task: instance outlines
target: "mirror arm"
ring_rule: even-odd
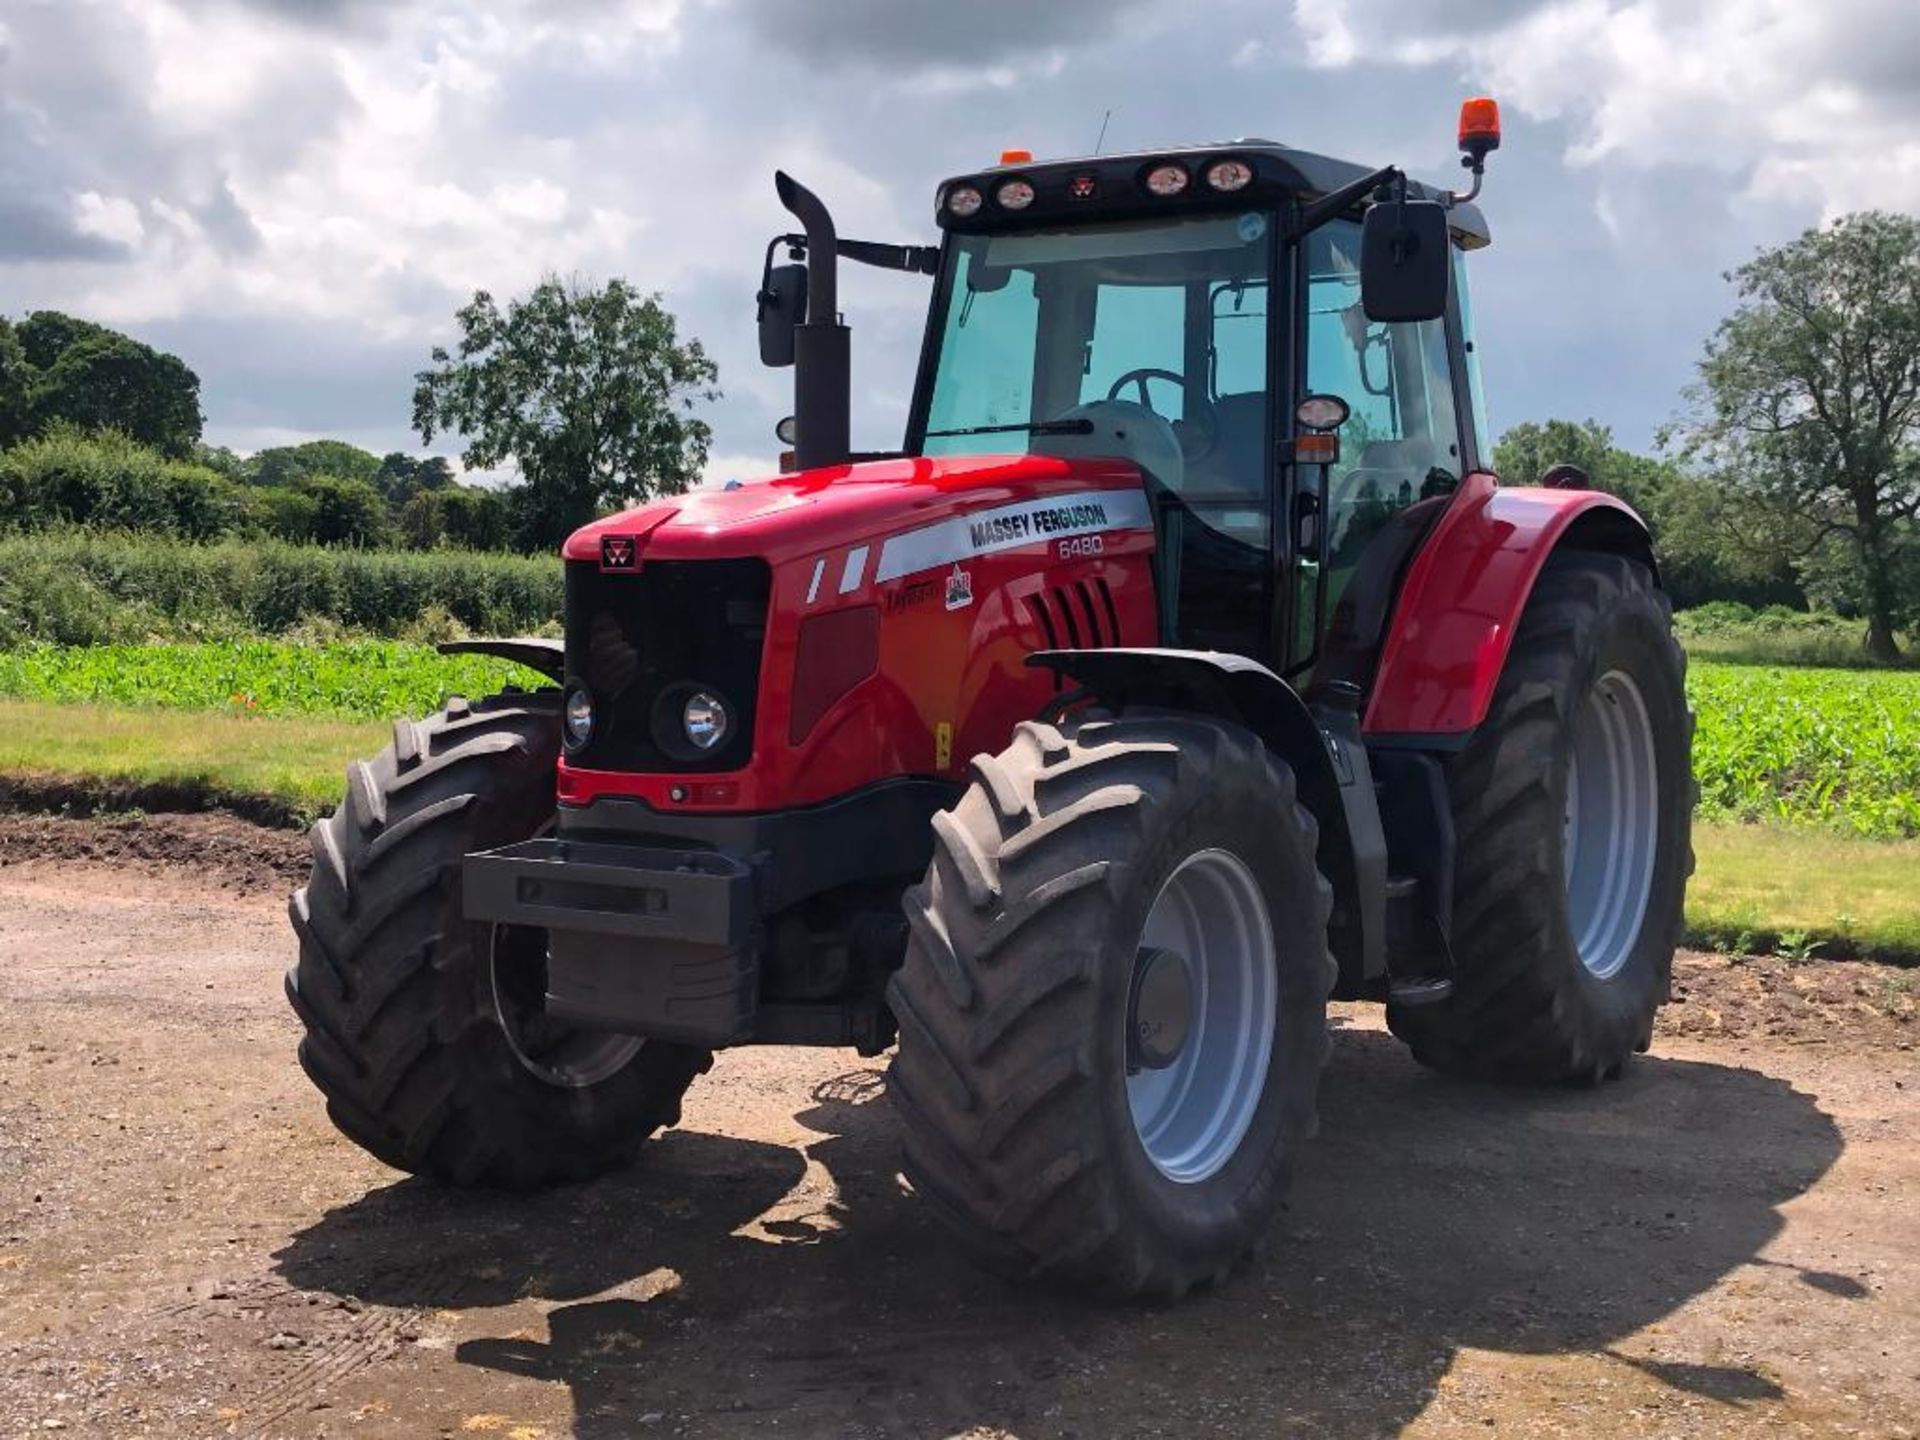
[[[838,238],[837,249],[841,258],[879,268],[930,275],[938,274],[939,247],[900,245]],[[775,236],[768,244],[762,274],[771,270],[775,250],[782,245],[787,245],[791,261],[804,261],[807,251],[807,241],[805,235],[789,233]]]
[[[1293,238],[1298,239],[1345,213],[1383,187],[1397,183],[1404,188],[1406,176],[1396,167],[1388,166],[1310,202],[1300,210],[1293,231]]]
[[[930,275],[937,274],[940,250],[936,247],[905,245],[844,239],[838,241],[842,258],[879,268]]]

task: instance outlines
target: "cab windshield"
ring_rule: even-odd
[[[942,311],[933,317],[938,348],[913,443],[927,456],[1021,453],[1115,457],[1137,463],[1157,495],[1163,632],[1168,642],[1255,654],[1263,644],[1273,588],[1268,356],[1272,351],[1269,298],[1276,245],[1273,214],[1256,211],[950,239]]]
[[[936,316],[938,351],[918,443],[927,456],[988,453],[1123,451],[1163,486],[1192,499],[1237,497],[1247,508],[1242,524],[1264,526],[1266,475],[1269,286],[1274,253],[1272,216],[1266,211],[1096,226],[1006,235],[955,237],[949,246],[944,315]]]

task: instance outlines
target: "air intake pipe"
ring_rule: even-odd
[[[850,460],[850,331],[840,321],[837,309],[838,238],[831,216],[819,198],[784,172],[776,172],[775,181],[780,203],[802,224],[807,240],[808,313],[795,332],[795,464],[801,469],[844,465]]]

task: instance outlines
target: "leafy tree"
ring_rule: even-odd
[[[691,413],[696,401],[717,399],[717,369],[696,340],[679,341],[674,319],[655,296],[645,296],[620,279],[596,290],[550,276],[504,310],[483,290],[456,315],[463,335],[454,353],[435,347],[432,367],[416,375],[413,424],[425,443],[441,433],[459,432],[467,442],[462,458],[468,469],[492,469],[512,460],[524,481],[514,495],[520,540],[530,548],[554,545],[606,507],[684,490],[696,480],[708,452],[711,429]]]
[[[34,426],[39,431],[60,420],[90,430],[114,429],[174,457],[186,457],[200,437],[199,378],[177,357],[160,352],[122,335],[92,327],[99,333],[88,334],[68,345],[34,380],[31,403]],[[38,349],[23,340],[30,362]]]
[[[401,513],[400,526],[407,545],[418,549],[455,548],[477,550],[505,549],[510,539],[512,516],[502,493],[471,486],[454,485],[439,489],[420,491],[409,500]]]
[[[10,445],[26,434],[30,423],[31,390],[33,370],[14,326],[0,318],[0,446]]]
[[[386,455],[380,462],[375,482],[395,505],[405,505],[420,492],[440,490],[455,483],[452,468],[445,458],[438,456],[414,457],[402,452],[393,452]]]
[[[253,527],[259,531],[293,543],[304,544],[313,542],[319,502],[312,494],[287,487],[252,486],[244,493],[248,516]]]
[[[1748,520],[1802,560],[1831,568],[1835,550],[1852,562],[1869,653],[1883,662],[1897,658],[1896,625],[1920,606],[1909,580],[1920,527],[1920,218],[1863,211],[1760,255],[1730,275],[1741,302],[1708,343],[1690,399],[1691,411],[1675,432],[1683,450],[1744,502]]]
[[[228,447],[209,445],[203,442],[194,445],[190,459],[195,464],[214,471],[233,484],[245,484],[248,479],[248,460]]]
[[[18,325],[18,335],[29,364],[42,371],[52,368],[63,353],[83,340],[116,337],[118,333],[98,324],[56,311],[44,310],[29,313]]]
[[[381,463],[376,456],[346,442],[330,439],[321,439],[290,446],[268,448],[256,453],[248,464],[252,483],[270,486],[288,486],[310,477],[326,476],[372,482],[379,472]]]
[[[298,490],[312,499],[315,506],[311,522],[311,539],[318,544],[367,548],[377,547],[389,540],[389,516],[384,496],[367,480],[354,477],[308,476],[299,481]]]

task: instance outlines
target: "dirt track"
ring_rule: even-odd
[[[1176,1311],[1103,1309],[1009,1288],[970,1269],[894,1179],[892,1121],[874,1064],[830,1052],[727,1055],[690,1096],[686,1117],[631,1174],[534,1200],[451,1193],[399,1178],[336,1136],[291,1057],[297,1030],[278,993],[290,946],[279,893],[293,847],[219,819],[129,825],[0,817],[0,1435],[1075,1435],[1920,1435],[1920,1030],[1911,973],[1690,957],[1655,1051],[1603,1090],[1516,1093],[1445,1082],[1417,1070],[1366,1007],[1343,1007],[1317,1140],[1268,1259]]]

